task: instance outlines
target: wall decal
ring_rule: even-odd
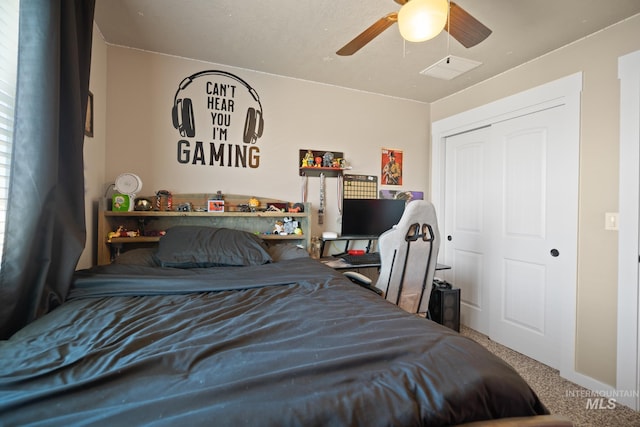
[[[181,137],[177,143],[177,162],[184,164],[236,167],[241,168],[259,168],[260,151],[256,143],[263,133],[264,128],[263,109],[257,92],[244,80],[233,74],[218,70],[203,70],[181,80],[175,95],[171,113],[173,125]],[[254,104],[243,110],[244,103],[240,100],[243,89],[247,90]],[[241,141],[234,137],[233,129],[243,125]],[[190,89],[188,97],[185,90],[197,79],[203,82],[194,89]]]

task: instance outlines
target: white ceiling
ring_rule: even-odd
[[[95,20],[107,43],[322,83],[424,102],[432,102],[468,87],[623,20],[640,12],[640,0],[456,0],[457,4],[494,31],[486,40],[468,50],[444,32],[433,40],[421,43],[404,42],[395,24],[352,56],[337,56],[335,52],[379,18],[400,8],[394,0],[97,0]],[[482,62],[481,66],[449,81],[438,79],[418,74],[425,69],[449,54]]]

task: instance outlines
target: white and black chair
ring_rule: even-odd
[[[440,242],[440,238],[436,215],[434,207],[430,202],[422,200],[415,200],[408,203],[402,216],[397,225],[380,235],[378,242],[381,266],[378,279],[373,286],[371,279],[358,273],[349,271],[344,274],[353,281],[366,287],[374,288],[388,300],[409,312],[416,313],[427,313],[436,266]]]

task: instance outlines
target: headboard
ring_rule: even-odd
[[[152,210],[146,211],[113,211],[106,199],[102,202],[98,216],[97,265],[109,264],[118,252],[136,248],[156,246],[164,230],[176,225],[209,225],[215,227],[237,229],[258,234],[265,240],[282,241],[292,241],[308,249],[310,244],[311,204],[303,204],[276,199],[233,194],[223,195],[224,211],[208,211],[208,201],[217,199],[217,194],[196,193],[198,194],[161,194],[158,202],[158,195],[137,197],[147,199],[151,202]],[[274,234],[276,222],[286,219],[298,222],[299,234]],[[177,210],[186,206],[190,206],[188,210]],[[124,233],[113,233],[120,228]]]

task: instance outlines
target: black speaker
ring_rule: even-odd
[[[452,329],[458,332],[460,331],[460,288],[451,288],[443,286],[434,286],[431,292],[429,303],[429,311],[430,319],[436,322]]]

